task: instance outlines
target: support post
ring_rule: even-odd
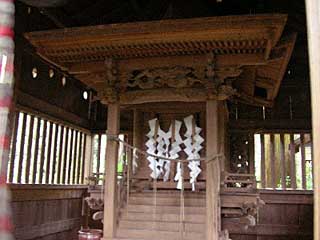
[[[115,237],[117,218],[117,170],[118,148],[118,142],[111,140],[107,138],[106,158],[105,163],[105,169],[106,167],[105,176],[105,183],[104,204],[104,217],[103,240],[110,240]],[[108,105],[108,115],[107,122],[108,134],[113,135],[118,135],[120,126],[120,107],[119,103],[113,103]]]
[[[143,128],[143,114],[140,110],[136,109],[134,109],[133,115],[134,113],[133,126],[133,137],[132,135],[133,146],[138,147],[136,148],[141,148],[141,141],[143,138],[142,130]],[[133,174],[135,174],[135,171],[132,171]]]
[[[136,147],[140,148],[142,136],[143,122],[143,115],[141,111],[137,109],[134,109],[134,114],[133,131],[133,145]]]
[[[219,161],[218,159],[211,161],[207,164],[206,194],[206,209],[207,213],[206,222],[206,240],[219,240],[219,233],[221,229],[221,224],[220,220],[221,216],[220,211],[220,174]],[[207,158],[218,154],[219,148],[219,114],[218,101],[214,100],[208,100],[206,104],[206,152]]]
[[[319,51],[320,47],[320,1],[316,0],[307,0],[306,3],[307,20],[308,36],[309,56],[311,87],[312,115],[313,139],[313,158],[314,184],[314,205],[314,240],[320,240],[320,185],[318,184],[320,179],[320,135],[318,134],[320,131],[320,110],[319,106],[320,98],[319,92],[320,88],[320,55]]]
[[[227,109],[226,103],[225,101],[223,102],[219,102],[218,105],[218,121],[219,129],[218,127],[219,132],[218,133],[219,139],[219,143],[218,150],[217,151],[225,156],[227,155],[228,146],[227,131],[228,114]],[[222,158],[218,160],[220,160],[220,172],[229,171],[230,167],[230,163],[226,159]]]

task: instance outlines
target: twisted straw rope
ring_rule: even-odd
[[[107,140],[110,140],[120,142],[125,146],[145,156],[150,156],[156,158],[174,162],[179,162],[183,163],[193,161],[204,162],[208,163],[212,161],[214,161],[221,158],[225,158],[225,156],[224,155],[220,153],[207,157],[203,158],[189,159],[173,159],[165,157],[159,156],[152,154],[147,153],[147,152],[140,149],[136,147],[131,145],[123,140],[122,140],[116,135],[112,135],[107,133]]]

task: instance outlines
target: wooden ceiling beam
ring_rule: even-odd
[[[141,58],[126,60],[118,60],[119,67],[121,71],[141,69],[145,68],[149,66],[156,67],[161,65],[162,67],[164,62],[168,62],[168,65],[181,64],[188,64],[192,65],[206,64],[207,60],[207,55],[196,55],[192,56],[185,56],[159,57],[147,58]],[[216,55],[217,67],[234,66],[241,66],[252,65],[256,66],[268,64],[264,57],[264,53],[256,53],[254,54],[240,54]],[[100,72],[104,72],[106,70],[104,61],[94,61],[92,62],[88,62],[71,64],[66,66],[67,71],[71,74],[80,75],[84,75],[92,73]]]

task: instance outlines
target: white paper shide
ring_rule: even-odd
[[[147,135],[148,139],[146,143],[147,153],[155,156],[148,156],[147,158],[151,172],[150,176],[154,179],[163,178],[163,181],[169,181],[171,161],[155,157],[156,156],[174,159],[178,159],[181,151],[185,152],[189,161],[188,166],[190,173],[190,182],[192,185],[192,190],[195,190],[195,185],[197,178],[201,172],[200,163],[199,161],[193,161],[192,159],[200,159],[200,153],[204,140],[200,135],[202,129],[195,125],[194,117],[191,115],[183,119],[187,130],[184,135],[185,139],[183,140],[180,134],[180,132],[182,125],[182,121],[174,120],[167,132],[161,129],[158,119],[153,119],[149,121],[149,126],[150,130]],[[182,164],[178,161],[174,180],[177,182],[177,189],[182,189],[182,185],[183,179],[182,175],[183,173]],[[184,144],[184,149],[180,146]]]

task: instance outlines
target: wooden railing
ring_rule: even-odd
[[[87,134],[83,131],[62,123],[60,123],[24,112],[17,111],[15,116],[10,155],[10,160],[8,168],[8,182],[21,184],[83,184],[84,180],[86,143]]]
[[[255,172],[258,183],[258,188],[285,189],[296,189],[311,190],[313,187],[312,181],[313,176],[312,171],[313,171],[312,150],[312,139],[310,133],[263,133],[259,134],[255,134]]]

